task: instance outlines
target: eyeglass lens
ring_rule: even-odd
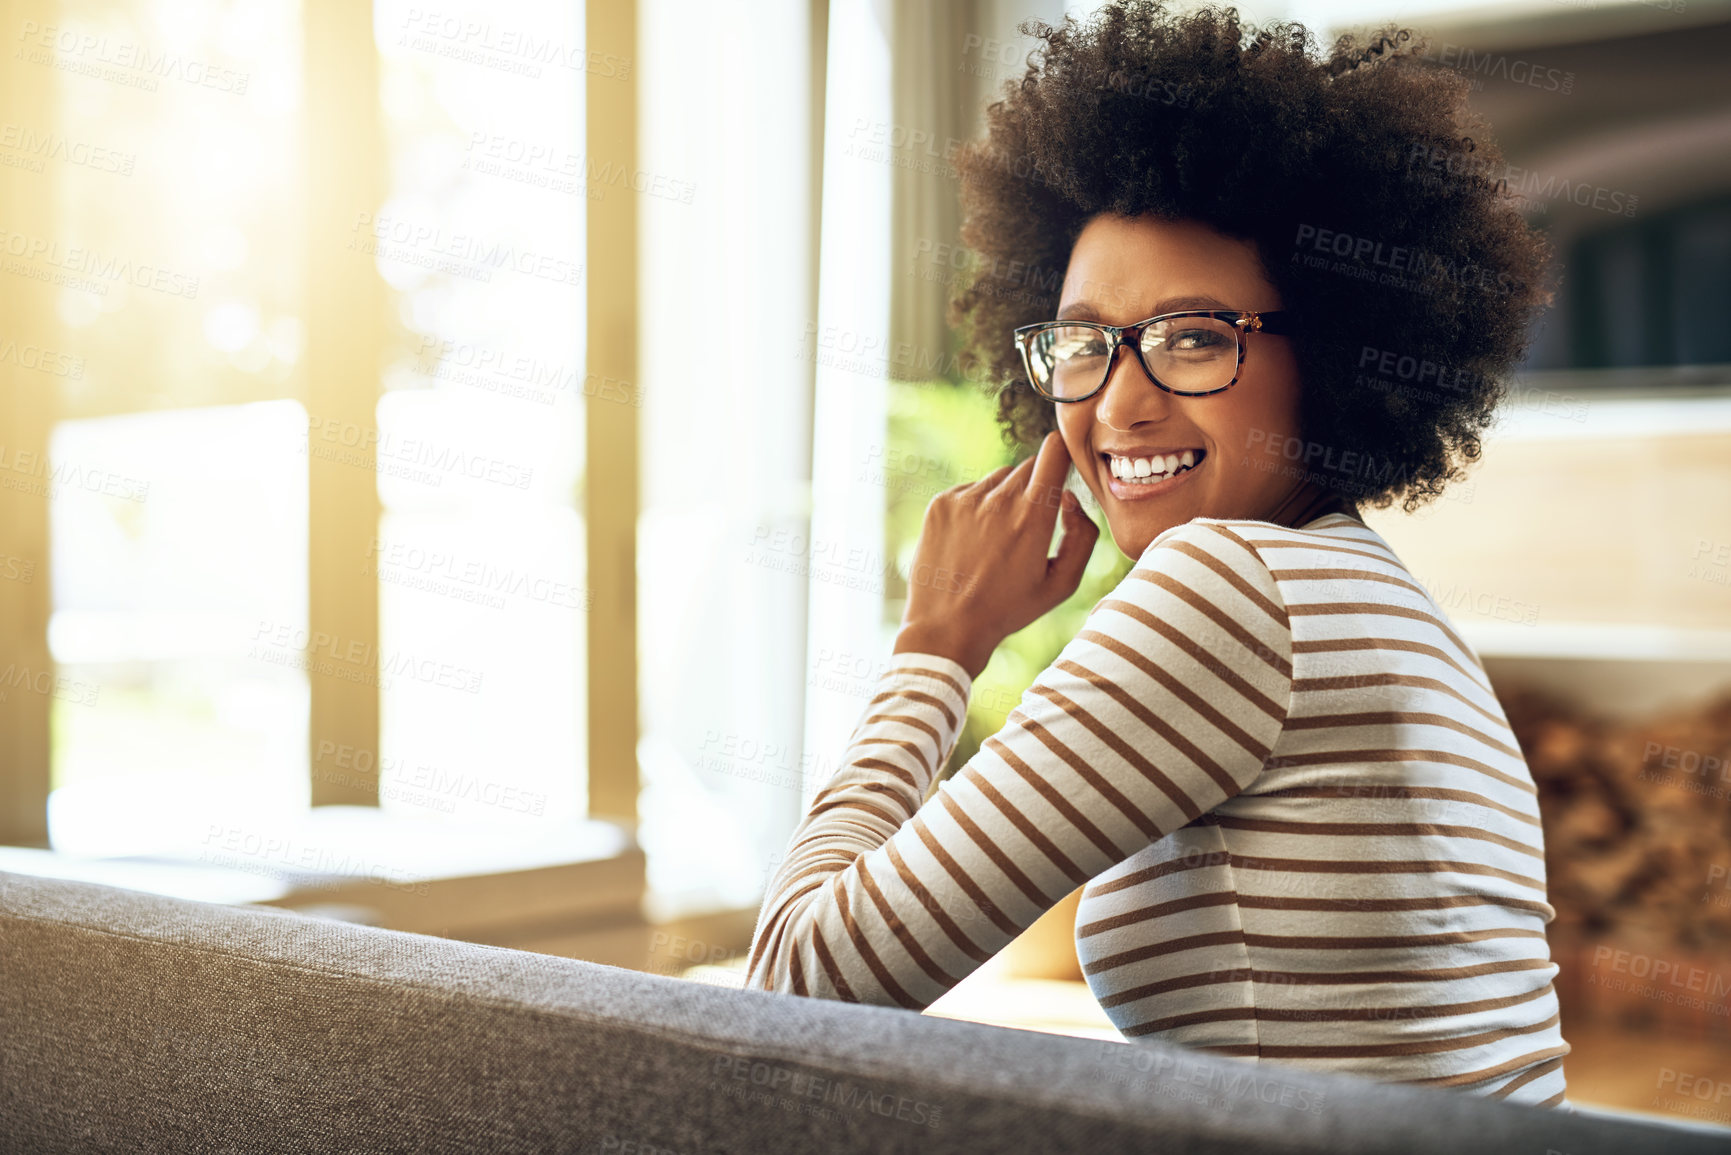
[[[1147,368],[1160,383],[1179,393],[1205,393],[1220,389],[1233,379],[1238,363],[1238,328],[1228,321],[1209,317],[1180,317],[1156,322],[1142,329],[1140,347]],[[1079,323],[1054,326],[1036,333],[1030,343],[1030,361],[1037,386],[1059,398],[1085,396],[1103,385],[1109,368],[1110,335],[1094,326]]]

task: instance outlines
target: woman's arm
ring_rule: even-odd
[[[1286,722],[1291,686],[1291,633],[1277,585],[1256,550],[1224,526],[1192,522],[1162,533],[1026,694],[1000,731],[921,808],[920,801],[954,744],[966,711],[971,672],[949,656],[897,653],[851,739],[841,768],[814,800],[769,888],[754,939],[748,986],[922,1009],[977,967],[1077,886],[1236,795],[1256,777]]]

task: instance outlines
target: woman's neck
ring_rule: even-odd
[[[1292,528],[1301,527],[1330,513],[1341,513],[1360,521],[1356,503],[1340,493],[1323,489],[1313,483],[1306,482],[1294,487],[1285,498],[1264,520]]]

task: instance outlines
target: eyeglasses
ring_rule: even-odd
[[[1106,384],[1120,345],[1131,346],[1154,385],[1172,394],[1199,397],[1223,391],[1235,384],[1244,358],[1245,333],[1256,332],[1284,335],[1292,331],[1291,313],[1278,311],[1184,311],[1163,314],[1123,327],[1080,321],[1053,321],[1020,327],[1013,331],[1031,384],[1040,395],[1058,402],[1079,402],[1093,396]]]

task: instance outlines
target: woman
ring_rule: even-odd
[[[1401,36],[1318,60],[1294,25],[1245,38],[1231,10],[1175,18],[1152,3],[1112,4],[1088,26],[1038,30],[1047,44],[989,115],[989,137],[962,158],[966,242],[980,253],[980,272],[954,303],[979,359],[1004,380],[999,412],[1008,431],[1038,453],[930,503],[912,573],[968,573],[970,581],[912,585],[892,660],[836,774],[815,798],[766,897],[750,959],[753,986],[922,1009],[1081,884],[1076,945],[1091,987],[1119,1030],[1230,1054],[1558,1106],[1565,1090],[1536,789],[1479,660],[1382,538],[1356,516],[1360,502],[1413,509],[1462,475],[1540,306],[1544,247],[1484,171],[1497,155],[1463,110],[1464,79],[1425,67]],[[1073,594],[1099,531],[1063,485],[1071,466],[1097,498],[1114,541],[1136,564],[975,756],[921,804],[956,740],[971,686],[998,643]],[[1032,293],[1012,275],[1061,268],[1058,290]],[[1055,559],[1046,554],[1061,509],[1065,536]]]

